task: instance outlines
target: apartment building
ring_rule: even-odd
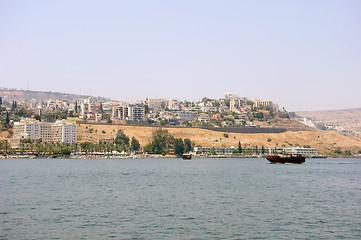
[[[246,103],[246,99],[244,98],[230,98],[230,111],[233,112],[240,112],[241,109],[245,107]]]
[[[81,110],[80,113],[80,117],[83,118],[93,119],[100,120],[95,118],[100,114],[101,110],[101,103],[92,98],[87,98],[89,99],[84,99],[80,106]]]
[[[181,106],[182,102],[178,100],[174,99],[172,99],[168,101],[168,109],[171,110],[179,110]]]
[[[128,109],[128,120],[131,121],[145,121],[145,108],[141,106],[129,106]]]
[[[112,117],[120,120],[137,121],[144,121],[146,120],[145,115],[145,107],[141,106],[137,106],[136,105],[132,106],[114,106],[112,109]]]
[[[121,106],[117,105],[119,106],[113,106],[112,109],[112,117],[120,120],[126,120],[128,115],[128,107],[126,106]]]
[[[19,121],[21,122],[14,122],[14,125],[13,130],[14,136],[20,136],[23,138],[35,139],[39,139],[40,137],[40,124],[38,120],[26,119],[24,120]]]
[[[149,99],[145,101],[147,102],[146,103],[150,109],[157,111],[159,111],[163,109],[167,106],[168,106],[168,100],[166,99]]]
[[[19,122],[14,122],[14,136],[12,140],[21,139],[42,139],[43,142],[60,142],[73,143],[77,142],[77,128],[76,123],[68,120],[58,120],[54,123],[44,122],[39,122],[38,120],[30,119],[24,119]]]

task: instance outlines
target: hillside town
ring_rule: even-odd
[[[123,136],[123,140],[127,138],[121,131],[109,139],[104,137],[95,145],[78,145],[78,124],[95,124],[137,126],[210,128],[215,131],[232,132],[236,129],[241,129],[246,132],[251,132],[246,129],[260,130],[257,132],[282,132],[293,129],[273,127],[273,123],[279,122],[283,119],[289,120],[293,114],[287,112],[284,108],[280,109],[279,105],[273,102],[243,97],[230,93],[225,93],[223,98],[217,99],[212,99],[205,97],[198,101],[156,98],[149,98],[135,102],[125,102],[93,97],[76,98],[72,100],[66,99],[23,99],[19,98],[15,100],[6,95],[0,97],[2,124],[2,130],[9,129],[10,134],[4,146],[12,148],[19,152],[36,152],[30,146],[48,143],[59,143],[66,144],[59,147],[58,152],[73,146],[68,152],[82,154],[86,153],[99,154],[112,153],[111,155],[142,153],[156,153],[160,154],[177,153],[175,145],[169,145],[166,150],[158,151],[146,145],[141,148],[137,139],[132,139],[138,147],[133,147],[129,139],[123,142],[119,146],[115,143],[118,136]],[[233,154],[262,155],[280,151],[314,156],[318,154],[316,149],[309,146],[291,145],[287,147],[286,145],[269,147],[259,146],[246,146],[243,151],[238,146],[221,146],[217,147],[207,146],[192,146],[192,148],[184,149],[184,140],[181,152],[192,151],[196,154],[207,155]],[[305,126],[315,127],[304,122]],[[89,135],[93,130],[89,129]],[[225,132],[224,136],[229,137]],[[175,142],[174,137],[171,142]]]
[[[105,101],[98,98],[90,97],[73,101],[58,99],[48,99],[44,102],[37,99],[25,100],[14,100],[10,99],[6,96],[2,96],[4,111],[10,112],[10,119],[16,121],[23,117],[31,117],[43,121],[54,121],[57,119],[65,119],[69,117],[78,117],[85,121],[103,123],[132,123],[136,122],[141,123],[147,122],[151,124],[190,126],[199,126],[203,125],[216,126],[239,126],[258,127],[253,124],[252,120],[268,119],[272,118],[276,115],[290,118],[285,109],[280,110],[278,105],[270,101],[254,100],[238,96],[227,92],[223,98],[217,99],[212,99],[205,97],[198,101],[192,101],[172,99],[163,99],[149,98],[135,102]]]

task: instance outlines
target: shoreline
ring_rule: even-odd
[[[114,155],[94,155],[90,154],[78,155],[43,155],[21,154],[14,155],[1,155],[0,158],[5,159],[142,159],[165,158],[182,158],[181,156],[173,155],[149,154],[128,155],[124,156]],[[194,155],[191,157],[195,159],[198,158],[264,158],[268,155],[246,155],[242,156],[228,155]],[[361,158],[361,155],[357,156],[331,156],[316,158],[318,157],[305,157],[308,159],[327,159],[350,158],[354,159]]]

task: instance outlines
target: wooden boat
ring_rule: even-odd
[[[305,157],[302,156],[298,154],[280,154],[276,155],[270,155],[265,158],[270,161],[272,163],[279,163],[283,164],[286,163],[290,163],[301,164],[305,162]]]
[[[311,158],[327,158],[327,156],[323,155],[313,155],[315,156],[311,156]]]
[[[190,153],[186,153],[182,154],[183,161],[184,160],[190,160],[192,157]]]

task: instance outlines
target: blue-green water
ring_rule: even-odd
[[[264,159],[196,159],[189,161],[178,159],[1,159],[0,167],[0,239],[197,239],[361,239],[361,159],[307,159],[304,165],[287,165],[270,164]]]

